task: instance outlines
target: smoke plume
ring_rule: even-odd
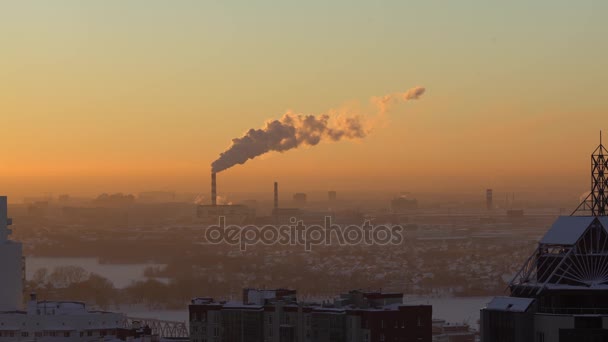
[[[313,146],[325,140],[330,141],[339,141],[343,139],[357,139],[364,138],[371,130],[365,117],[348,112],[339,114],[331,110],[330,114],[312,115],[296,114],[289,111],[279,119],[267,121],[263,127],[258,129],[250,129],[241,137],[233,139],[230,147],[220,155],[218,159],[212,163],[212,172],[220,172],[238,164],[243,164],[248,160],[272,151],[283,152],[304,145]],[[397,103],[419,98],[426,90],[422,87],[415,87],[403,93],[396,93],[372,98],[371,101],[375,106],[380,115],[389,110],[391,106]]]
[[[376,105],[380,113],[384,113],[390,109],[394,105],[400,102],[405,101],[416,99],[423,95],[426,89],[418,86],[410,89],[405,92],[401,93],[396,93],[390,94],[380,97],[373,97],[371,101]]]

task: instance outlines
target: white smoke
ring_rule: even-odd
[[[230,147],[220,155],[218,159],[212,163],[212,172],[220,172],[238,164],[243,164],[248,160],[272,151],[283,152],[304,145],[314,146],[324,140],[337,141],[344,139],[360,139],[366,136],[371,128],[361,116],[350,113],[312,115],[296,114],[289,111],[279,119],[267,121],[262,128],[249,130],[241,137],[233,139]],[[376,106],[379,113],[385,113],[393,104],[419,98],[426,90],[422,87],[415,87],[403,93],[395,93],[380,97],[374,97],[371,101]]]

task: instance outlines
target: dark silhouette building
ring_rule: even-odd
[[[403,294],[359,291],[353,291],[342,295],[331,303],[317,304],[298,302],[295,296],[295,291],[282,289],[270,290],[244,289],[243,302],[217,302],[210,298],[195,298],[189,307],[190,315],[190,332],[192,341],[247,341],[290,342],[339,342],[414,341],[430,342],[432,338],[432,307],[428,305],[406,305],[402,304]]]
[[[608,165],[606,158],[606,150],[600,141],[600,146],[592,153],[592,184],[590,194],[575,211],[571,216],[559,217],[541,240],[533,254],[529,257],[509,285],[510,296],[494,298],[481,312],[481,334],[483,342],[545,342],[608,341],[608,217],[605,216],[607,203],[605,190],[608,185],[605,175]]]

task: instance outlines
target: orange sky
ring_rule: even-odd
[[[322,144],[283,153],[273,153],[220,173],[221,192],[262,191],[277,178],[287,190],[474,191],[488,187],[513,191],[563,188],[576,193],[588,187],[589,155],[597,144],[599,130],[606,126],[608,78],[605,37],[608,27],[600,13],[606,13],[605,2],[583,1],[575,9],[567,2],[530,4],[522,0],[493,6],[479,0],[460,5],[442,3],[326,4],[322,2],[277,5],[269,2],[231,4],[191,2],[93,2],[67,1],[57,4],[2,3],[0,11],[0,43],[4,50],[0,65],[0,122],[4,139],[0,172],[0,192],[16,198],[49,192],[91,195],[103,192],[136,192],[148,190],[207,192],[210,163],[247,129],[261,127],[265,120],[279,118],[286,110],[313,115],[350,103],[366,106],[370,97],[403,91],[420,84],[428,90],[420,100],[398,105],[388,113],[388,120],[364,140]]]

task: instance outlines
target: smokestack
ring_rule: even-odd
[[[216,199],[217,199],[216,188],[216,174],[217,173],[213,172],[211,174],[211,197],[212,205],[214,206],[217,204]]]
[[[278,201],[279,201],[278,196],[278,182],[274,182],[274,209],[278,209],[279,204]]]
[[[486,189],[486,204],[487,210],[492,210],[493,208],[493,190],[491,189]]]

